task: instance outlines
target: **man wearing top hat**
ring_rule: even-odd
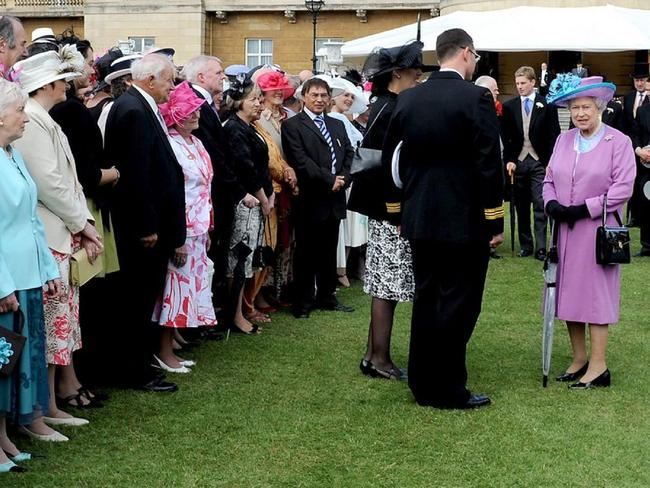
[[[500,152],[498,123],[492,95],[488,89],[469,83],[479,59],[470,36],[463,29],[452,29],[439,34],[436,43],[436,51],[441,67],[440,71],[431,75],[427,82],[399,94],[383,148],[384,165],[389,167],[394,149],[401,140],[400,177],[404,188],[401,219],[401,234],[409,239],[412,251],[415,286],[408,372],[409,385],[418,404],[438,408],[473,408],[489,405],[488,396],[472,394],[467,387],[466,348],[479,315],[491,247],[496,247],[503,242],[503,179]]]
[[[625,96],[623,103],[623,132],[634,140],[635,134],[635,120],[639,109],[649,103],[650,101],[646,87],[647,82],[650,78],[650,65],[646,62],[639,62],[634,64],[633,72],[629,75],[633,79],[634,89]],[[639,155],[637,151],[637,180],[635,183],[634,193],[628,204],[628,225],[633,226],[638,225],[642,197],[639,188],[639,183],[643,175],[644,170],[639,161]]]

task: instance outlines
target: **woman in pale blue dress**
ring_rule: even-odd
[[[43,310],[43,285],[47,288],[52,296],[58,295],[61,286],[58,267],[46,243],[43,225],[36,212],[37,189],[25,166],[21,156],[10,144],[22,136],[28,118],[24,111],[26,98],[17,85],[0,78],[0,191],[0,298],[0,373],[17,351],[1,332],[8,330],[21,333],[26,339],[22,352],[11,374],[7,377],[0,377],[0,473],[24,470],[14,463],[29,460],[30,454],[20,452],[8,437],[6,427],[7,421],[21,426],[31,424],[33,429],[43,435],[53,437],[63,436],[43,423],[42,418],[49,401],[47,370],[45,356],[45,328]]]

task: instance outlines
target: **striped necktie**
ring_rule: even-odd
[[[319,129],[326,141],[330,148],[331,155],[332,161],[332,174],[336,174],[336,162],[337,162],[331,136],[326,126],[323,116],[319,114],[314,120]]]

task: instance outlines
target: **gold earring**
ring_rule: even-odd
[[[0,121],[0,127],[3,126],[4,126],[4,122],[2,121]]]

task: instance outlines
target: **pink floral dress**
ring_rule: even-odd
[[[180,268],[169,262],[164,291],[155,308],[153,316],[154,321],[165,327],[181,328],[216,325],[217,321],[212,301],[211,288],[211,272],[213,265],[207,255],[208,232],[213,224],[210,190],[213,173],[210,157],[199,139],[191,135],[191,143],[187,142],[178,132],[172,129],[170,133],[170,143],[182,168],[184,174],[187,235],[185,246],[188,254],[186,264]]]

